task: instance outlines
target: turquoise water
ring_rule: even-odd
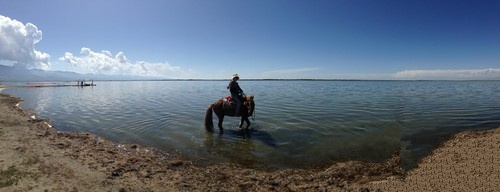
[[[54,126],[61,131],[78,131],[89,132],[117,142],[134,143],[155,147],[168,153],[175,152],[184,155],[197,163],[232,162],[252,167],[316,167],[328,165],[335,161],[351,159],[381,161],[401,148],[404,167],[415,166],[415,160],[427,154],[444,139],[457,131],[490,129],[500,126],[500,81],[240,81],[240,85],[247,94],[255,95],[256,105],[255,118],[249,132],[242,131],[238,128],[239,118],[226,117],[224,121],[225,133],[221,135],[207,133],[202,123],[208,105],[229,94],[226,88],[228,81],[103,81],[92,87],[8,88],[2,91],[26,100],[20,106],[24,109],[32,109],[42,118],[51,119]],[[218,120],[214,114],[214,124]]]

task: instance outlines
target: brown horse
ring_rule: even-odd
[[[207,131],[213,132],[213,128],[212,111],[216,114],[219,120],[218,125],[221,135],[223,133],[223,129],[222,125],[224,116],[230,116],[234,117],[236,110],[236,104],[230,104],[222,98],[209,106],[206,111],[205,120],[205,126]],[[247,96],[242,99],[242,104],[240,110],[241,121],[238,128],[242,128],[244,122],[248,123],[247,124],[246,129],[250,126],[250,122],[248,117],[252,115],[254,111],[255,105],[254,100],[254,96]]]

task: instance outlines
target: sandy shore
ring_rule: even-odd
[[[494,191],[500,188],[500,129],[481,132],[469,132],[457,134],[420,161],[418,168],[405,172],[399,165],[400,161],[398,152],[384,163],[374,163],[354,161],[333,163],[329,167],[322,169],[295,169],[259,170],[246,168],[236,164],[224,163],[202,167],[163,152],[133,144],[121,144],[111,142],[87,133],[71,133],[59,132],[48,124],[45,120],[34,119],[15,105],[22,101],[17,98],[0,93],[0,149],[0,191],[454,191]]]

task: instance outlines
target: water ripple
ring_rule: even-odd
[[[2,91],[25,99],[22,108],[34,109],[42,118],[52,119],[56,128],[65,131],[81,131],[90,132],[120,142],[132,142],[152,146],[169,151],[174,150],[201,161],[228,161],[240,163],[250,166],[293,167],[319,166],[335,160],[350,159],[379,160],[401,147],[411,150],[411,157],[405,159],[415,159],[429,152],[440,140],[457,131],[500,127],[500,91],[497,81],[243,81],[239,82],[246,93],[254,94],[256,102],[256,121],[252,121],[251,132],[242,131],[238,128],[239,118],[225,117],[224,124],[226,135],[207,134],[203,127],[203,120],[207,106],[228,94],[225,81],[133,81],[128,82],[98,82],[98,86],[90,88],[65,87],[28,89],[24,88],[9,88]]]

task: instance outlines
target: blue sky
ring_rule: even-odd
[[[250,1],[220,0],[158,0],[154,1],[110,0],[81,0],[63,1],[59,0],[33,1],[2,1],[0,8],[3,25],[0,29],[0,63],[52,70],[65,70],[85,73],[126,74],[172,78],[230,78],[233,73],[237,73],[243,78],[305,78],[358,79],[475,79],[500,77],[500,1],[491,0],[417,0],[314,0],[308,1],[286,0],[254,0]],[[22,33],[23,28],[28,28],[30,22],[37,29]],[[20,33],[13,33],[7,25],[16,26]]]

